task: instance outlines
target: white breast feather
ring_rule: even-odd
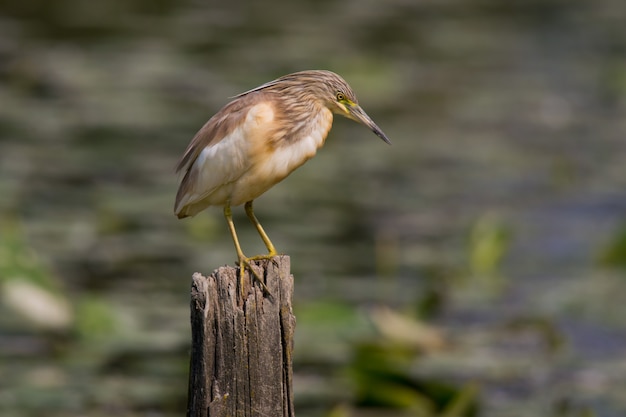
[[[323,145],[327,130],[325,129],[315,129],[310,134],[288,146],[277,148],[273,154],[270,161],[265,165],[266,173],[267,177],[284,177],[315,155],[317,150]]]

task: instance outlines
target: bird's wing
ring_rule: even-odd
[[[185,169],[185,175],[181,183],[176,197],[175,212],[179,215],[184,207],[198,202],[206,198],[219,187],[235,181],[250,168],[251,161],[248,156],[250,151],[250,138],[256,136],[254,130],[258,130],[257,122],[263,123],[264,117],[259,118],[259,113],[268,112],[268,107],[258,93],[236,99],[228,104],[209,120],[194,137],[186,150],[177,167],[177,172]]]
[[[208,120],[202,128],[198,131],[189,144],[182,157],[176,167],[176,172],[179,172],[186,168],[189,169],[203,150],[207,147],[215,145],[225,138],[231,132],[244,121],[251,104],[249,98],[255,98],[248,95],[248,97],[234,100],[224,106],[221,110]]]

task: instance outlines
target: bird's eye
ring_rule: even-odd
[[[337,101],[343,101],[345,100],[345,96],[342,92],[338,92],[337,91],[336,96]]]

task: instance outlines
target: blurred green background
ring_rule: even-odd
[[[235,253],[219,208],[190,219],[178,222],[171,207],[179,180],[172,170],[194,133],[232,96],[291,71],[326,68],[342,74],[356,91],[362,105],[394,143],[390,148],[364,127],[339,118],[319,155],[257,201],[256,211],[279,251],[290,255],[296,282],[294,306],[298,321],[295,350],[296,409],[298,416],[626,416],[626,24],[626,3],[618,0],[276,1],[259,2],[25,0],[0,2],[0,415],[7,417],[48,416],[179,416],[185,414],[189,347],[188,303],[191,274],[234,263]],[[246,254],[261,253],[265,248],[239,208],[235,216]]]

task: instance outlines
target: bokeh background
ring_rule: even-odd
[[[185,414],[190,337],[188,304],[191,273],[234,263],[235,254],[220,209],[212,209],[190,220],[179,221],[171,213],[178,180],[173,168],[193,135],[231,96],[291,71],[326,68],[342,74],[356,91],[362,105],[393,141],[391,148],[362,126],[339,118],[319,155],[257,201],[256,211],[279,250],[290,255],[296,282],[294,306],[298,321],[295,350],[296,411],[299,416],[626,416],[626,3],[619,0],[540,0],[246,1],[26,0],[0,2],[0,408],[1,416],[179,416]],[[236,218],[246,254],[260,253],[265,248],[239,209]]]

